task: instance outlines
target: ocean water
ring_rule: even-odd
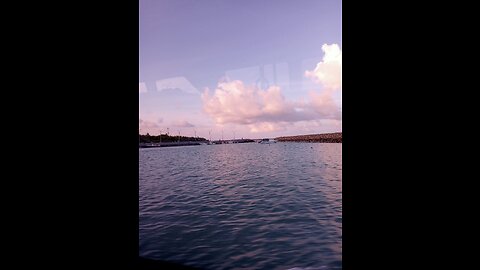
[[[139,205],[139,255],[147,258],[173,262],[205,269],[332,269],[342,269],[342,144],[300,143],[278,143],[269,145],[254,143],[222,145],[211,145],[139,149]]]

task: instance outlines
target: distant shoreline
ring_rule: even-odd
[[[342,143],[342,132],[337,132],[337,133],[315,134],[304,135],[290,136],[284,136],[275,138],[275,140],[279,141],[280,142],[308,142],[329,143]]]

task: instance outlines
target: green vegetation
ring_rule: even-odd
[[[204,138],[198,137],[197,138],[193,137],[175,136],[170,136],[166,134],[159,135],[155,136],[153,136],[147,133],[148,134],[144,135],[139,134],[139,142],[142,143],[160,143],[160,138],[161,136],[161,141],[162,143],[167,142],[175,142],[182,141],[180,142],[191,141],[189,142],[196,141],[208,141]]]

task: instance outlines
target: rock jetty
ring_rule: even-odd
[[[331,143],[342,143],[342,131],[337,133],[316,134],[306,135],[290,136],[278,137],[274,139],[281,142],[310,142]]]

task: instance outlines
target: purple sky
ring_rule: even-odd
[[[240,1],[226,0],[140,0],[140,92],[140,133],[165,133],[168,127],[170,133],[192,136],[196,130],[197,135],[208,138],[211,130],[212,139],[219,139],[223,129],[225,138],[237,137],[254,138],[341,131],[341,88],[330,91],[323,80],[325,71],[338,76],[337,67],[329,64],[315,69],[324,57],[323,45],[336,45],[341,51],[341,1],[313,0],[282,1],[278,0],[244,0]],[[307,71],[315,71],[319,79],[314,76],[306,76]],[[338,60],[338,50],[331,50]]]

